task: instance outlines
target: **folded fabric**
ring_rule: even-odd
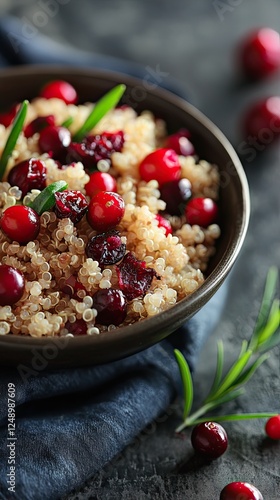
[[[154,68],[148,67],[143,67],[136,63],[130,62],[114,57],[81,51],[58,43],[45,36],[37,34],[31,37],[26,36],[23,25],[19,19],[7,16],[0,19],[0,66],[4,66],[28,64],[62,64],[79,67],[89,67],[97,69],[103,69],[115,71],[133,76],[141,79],[145,79],[148,83],[160,86],[182,97],[186,97],[187,91],[177,81],[161,69],[159,65]]]
[[[41,372],[25,379],[16,368],[1,370],[0,393],[0,435],[3,444],[0,450],[0,498],[24,500],[56,500],[78,487],[124,449],[143,428],[164,411],[180,390],[181,385],[179,371],[172,351],[176,347],[182,350],[193,371],[200,348],[218,323],[225,302],[226,290],[225,284],[205,307],[192,319],[164,341],[136,355],[106,365]],[[140,77],[146,74],[146,69],[120,60],[71,50],[53,42],[45,37],[37,36],[32,44],[22,40],[22,27],[20,22],[13,18],[2,18],[0,22],[0,61],[4,65],[34,63],[67,63],[119,71]],[[8,383],[14,384],[16,396],[16,440],[7,440]],[[8,489],[7,464],[11,452],[15,452],[15,494]],[[170,90],[184,97],[183,89],[170,79],[165,79],[164,84]]]
[[[121,452],[146,425],[162,413],[172,401],[181,386],[179,371],[173,355],[173,348],[177,347],[183,351],[193,370],[197,356],[204,342],[218,322],[225,301],[225,290],[224,286],[198,314],[166,340],[142,352],[122,360],[100,366],[42,372],[23,381],[17,369],[1,370],[0,395],[0,434],[2,445],[0,452],[1,471],[0,476],[0,499],[15,498],[19,500],[55,500],[81,485],[91,476],[99,470],[117,454]],[[15,442],[16,458],[16,479],[15,494],[9,496],[7,477],[7,465],[10,449],[6,446],[14,441],[7,441],[7,399],[8,383],[15,384],[16,398],[16,438]]]

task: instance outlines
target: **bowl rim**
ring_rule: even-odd
[[[198,109],[184,99],[161,87],[147,90],[147,94],[155,96],[170,103],[190,115],[214,136],[228,154],[235,168],[240,182],[243,205],[242,215],[236,230],[234,246],[227,247],[221,259],[199,288],[189,296],[184,298],[169,309],[159,314],[132,324],[114,330],[112,335],[106,333],[98,335],[74,337],[68,337],[67,349],[74,349],[87,344],[103,344],[108,346],[133,337],[139,340],[139,351],[141,347],[141,340],[147,331],[158,330],[163,327],[168,317],[168,322],[178,320],[178,313],[183,317],[185,307],[191,310],[198,311],[201,307],[196,307],[200,302],[204,303],[203,298],[212,295],[223,282],[236,260],[244,241],[248,228],[250,213],[250,198],[248,182],[240,160],[234,148],[220,129]],[[143,83],[141,79],[119,72],[104,69],[84,68],[66,65],[46,64],[47,65],[36,64],[32,65],[24,65],[0,69],[0,81],[7,77],[37,74],[44,76],[55,73],[66,80],[68,76],[80,76],[103,79],[113,83],[126,83],[130,86],[136,86]],[[40,337],[4,335],[0,339],[0,345],[14,344],[15,348],[19,344],[26,347],[42,347],[51,342],[59,343],[63,337]]]

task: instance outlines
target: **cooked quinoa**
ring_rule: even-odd
[[[102,171],[108,171],[116,180],[118,193],[125,201],[125,213],[117,227],[127,251],[156,271],[158,279],[154,278],[147,293],[128,302],[126,318],[120,326],[124,326],[155,315],[169,308],[192,293],[203,283],[208,261],[215,251],[215,244],[220,235],[219,225],[215,224],[204,227],[187,224],[184,216],[168,216],[174,232],[166,237],[164,228],[159,227],[155,215],[164,212],[166,204],[160,197],[159,183],[155,180],[147,182],[140,179],[138,165],[150,153],[162,145],[167,134],[163,120],[156,120],[149,111],[138,115],[132,108],[122,107],[109,112],[96,126],[91,133],[123,131],[125,140],[121,152],[112,153],[111,163],[103,159],[97,166]],[[72,335],[64,325],[83,319],[86,323],[88,336],[114,329],[115,325],[104,326],[99,324],[97,311],[93,307],[93,295],[100,289],[118,288],[118,276],[115,264],[101,267],[97,261],[87,257],[85,248],[90,238],[98,233],[89,224],[85,216],[76,225],[68,218],[59,219],[51,210],[40,215],[40,231],[38,237],[25,245],[9,240],[0,229],[0,250],[1,264],[7,264],[21,271],[25,279],[24,293],[17,303],[0,307],[0,334],[43,336]],[[7,167],[3,181],[0,185],[0,216],[7,208],[19,203],[22,193],[17,186],[11,186],[7,181],[8,173],[16,164],[32,157],[42,159],[47,167],[47,186],[58,180],[66,180],[69,190],[78,190],[85,194],[85,186],[90,180],[82,162],[77,162],[62,170],[48,154],[41,154],[38,143],[39,132],[28,138],[21,133]],[[217,167],[194,156],[179,156],[182,177],[190,180],[193,197],[207,197],[218,200],[219,176]],[[83,123],[93,105],[68,105],[58,99],[35,98],[29,105],[26,125],[39,116],[54,115],[56,126],[71,116],[74,120],[69,129],[72,135]],[[66,279],[74,275],[83,286],[75,298],[61,290]],[[0,126],[0,155],[3,149],[11,127]],[[26,205],[37,196],[40,191],[32,190],[22,200]]]

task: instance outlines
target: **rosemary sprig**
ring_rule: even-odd
[[[121,84],[116,86],[108,92],[102,97],[98,100],[84,123],[79,130],[75,133],[73,137],[73,141],[80,142],[89,131],[104,117],[106,113],[112,109],[117,105],[126,89],[125,84]]]
[[[22,130],[23,126],[26,116],[29,102],[26,100],[24,100],[21,105],[14,119],[13,124],[8,137],[0,159],[0,181],[3,178],[6,168],[9,159],[14,149],[20,133]]]
[[[175,431],[180,432],[186,427],[210,420],[219,421],[227,421],[242,420],[256,418],[269,418],[276,413],[252,413],[231,415],[209,416],[204,416],[215,408],[224,404],[244,394],[245,390],[244,386],[252,377],[256,371],[269,356],[269,354],[262,354],[280,343],[280,317],[279,300],[275,298],[278,279],[278,271],[276,267],[270,267],[267,277],[263,297],[258,316],[250,341],[244,340],[242,343],[240,354],[227,373],[223,377],[224,359],[224,350],[222,340],[218,341],[217,358],[216,370],[212,386],[208,395],[200,408],[191,414],[194,392],[192,378],[188,364],[182,353],[176,349],[174,352],[180,371],[183,385],[184,405],[183,421]],[[251,361],[253,355],[255,359]]]

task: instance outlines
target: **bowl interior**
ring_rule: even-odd
[[[166,312],[113,332],[90,337],[69,338],[62,349],[57,348],[57,355],[48,361],[48,367],[57,366],[72,366],[105,362],[132,354],[161,340],[180,326],[207,302],[223,282],[237,257],[246,233],[249,215],[249,198],[247,181],[238,157],[225,137],[208,119],[192,106],[180,98],[160,88],[149,90],[145,87],[145,82],[121,74],[105,71],[72,69],[67,67],[31,66],[24,66],[0,71],[0,110],[5,109],[13,103],[36,96],[43,84],[52,79],[64,79],[73,84],[78,91],[80,102],[95,101],[116,84],[125,83],[127,87],[123,102],[131,106],[139,113],[147,109],[166,121],[169,133],[183,127],[190,129],[198,153],[201,158],[218,165],[221,177],[220,208],[222,234],[217,244],[217,250],[209,265],[205,282],[194,294],[178,303]],[[38,338],[6,336],[0,339],[0,359],[2,363],[9,365],[21,362],[31,363],[34,356],[30,350],[35,347],[40,352],[50,344],[57,347],[62,339]]]

